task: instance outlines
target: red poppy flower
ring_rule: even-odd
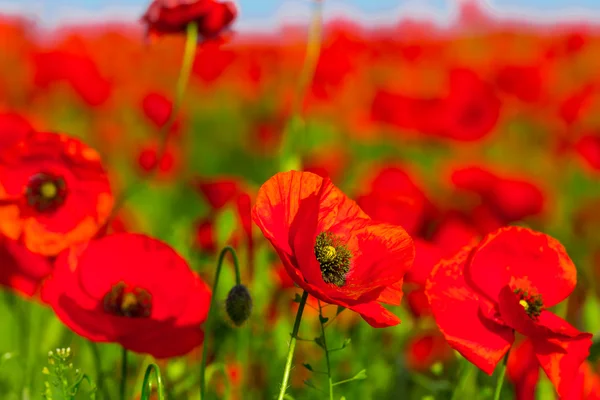
[[[535,65],[507,65],[498,69],[495,78],[495,82],[498,88],[504,92],[515,97],[521,101],[529,103],[534,103],[540,100],[542,96],[543,86],[543,82],[542,71],[540,67]]]
[[[25,118],[18,114],[14,113],[0,113],[0,151],[13,145],[24,139],[33,129],[30,123]]]
[[[42,281],[45,278],[50,274],[52,270],[50,261],[45,257],[31,252],[15,241],[4,238],[0,238],[0,284],[12,289],[19,293],[29,296],[34,295]]]
[[[193,23],[197,23],[199,33],[203,38],[208,39],[218,37],[220,33],[232,23],[237,15],[237,10],[235,6],[232,2],[220,2],[213,0],[198,0],[194,1],[172,0],[154,0],[151,4],[142,18],[142,22],[146,24],[148,35],[159,35],[184,33],[188,24]]]
[[[197,221],[196,226],[196,234],[195,243],[198,248],[202,251],[212,254],[217,251],[216,244],[215,234],[214,229],[214,223],[211,219],[208,218]]]
[[[42,299],[50,305],[61,320],[76,333],[96,342],[115,342],[132,351],[151,354],[159,359],[184,355],[203,342],[203,333],[200,326],[206,319],[211,296],[210,289],[189,267],[183,258],[167,245],[155,239],[143,235],[126,233],[112,235],[72,247],[59,255],[52,277],[47,280],[42,289]]]
[[[440,116],[433,116],[429,118],[438,118],[439,129],[438,135],[451,139],[462,141],[477,141],[491,133],[500,118],[501,102],[498,98],[489,84],[485,82],[472,70],[461,68],[456,68],[449,71],[449,95],[445,98]]]
[[[589,134],[583,136],[579,139],[575,145],[575,149],[579,155],[589,168],[596,171],[600,171],[600,134]]]
[[[410,339],[405,348],[407,367],[412,370],[422,372],[428,371],[435,363],[448,361],[452,356],[452,350],[442,335],[439,331],[434,330],[420,333]]]
[[[222,178],[198,179],[195,184],[197,188],[202,194],[212,208],[216,210],[222,209],[224,207],[230,202],[234,200],[242,191],[240,182],[236,178],[220,177]]]
[[[39,87],[44,89],[53,84],[59,82],[67,82],[77,94],[90,106],[99,106],[105,103],[109,99],[112,92],[112,84],[106,79],[101,74],[94,62],[88,56],[59,50],[35,54],[33,59],[34,69],[34,83]]]
[[[291,172],[277,174],[266,182],[259,191],[256,203],[252,211],[253,219],[276,250],[289,274],[297,285],[322,301],[343,306],[357,312],[373,327],[385,327],[398,324],[400,320],[378,303],[399,305],[402,295],[402,279],[414,259],[414,246],[410,237],[403,228],[373,221],[351,200],[332,184],[330,180],[308,172]]]
[[[536,359],[533,344],[530,340],[526,339],[515,344],[509,354],[507,365],[507,377],[515,386],[515,394],[516,400],[535,400],[536,387],[539,379],[539,363]]]
[[[427,209],[430,205],[422,189],[416,184],[411,176],[401,168],[391,166],[380,169],[368,186],[370,186],[370,192],[357,197],[357,204],[372,218],[379,221],[401,226],[412,234],[417,232],[422,226]]]
[[[162,94],[154,92],[150,92],[143,97],[141,103],[141,107],[144,114],[158,129],[163,128],[170,118],[173,106],[171,100]],[[181,124],[179,120],[175,120],[170,129],[169,134],[172,135],[178,135],[181,128]]]
[[[33,133],[24,140],[0,154],[0,232],[13,240],[20,240],[31,251],[45,255],[54,255],[74,243],[85,241],[91,239],[108,218],[114,201],[107,176],[96,151],[90,148],[78,140],[62,134],[50,133]]]
[[[515,384],[515,394],[516,400],[535,400],[535,395],[539,377],[539,364],[536,357],[532,340],[526,339],[521,341],[510,351],[507,367],[507,376]],[[600,400],[600,378],[593,370],[589,362],[584,362],[578,369],[574,382],[570,390],[559,398],[563,400]]]
[[[515,331],[529,338],[532,342],[538,363],[546,373],[560,395],[568,393],[573,386],[577,370],[588,354],[591,343],[591,334],[583,333],[546,309],[561,302],[572,292],[576,283],[576,269],[562,245],[549,236],[523,228],[508,227],[489,234],[477,246],[465,248],[450,260],[440,262],[434,269],[428,281],[426,291],[437,323],[450,345],[482,370],[491,375],[495,367],[515,341]]]
[[[563,100],[559,107],[559,115],[566,125],[570,126],[581,118],[581,114],[588,111],[592,98],[595,94],[597,88],[592,84],[588,83],[573,93]]]

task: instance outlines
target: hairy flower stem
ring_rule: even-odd
[[[302,317],[303,312],[308,296],[308,292],[304,290],[299,304],[288,349],[287,357],[279,395],[277,400],[283,400],[285,397],[289,379],[296,342],[300,324]]]
[[[128,353],[127,349],[123,347],[122,349],[121,362],[121,378],[119,390],[119,400],[125,400],[126,398],[127,375],[128,366],[127,363]]]
[[[333,395],[333,384],[331,372],[330,359],[330,353],[327,346],[326,339],[325,330],[325,326],[323,322],[323,316],[321,303],[319,299],[318,303],[319,307],[319,320],[321,328],[321,342],[326,356],[327,372],[329,391],[329,400],[333,400],[334,396]]]
[[[206,321],[205,336],[202,352],[202,358],[200,368],[200,399],[202,400],[205,398],[206,388],[205,375],[209,334],[211,332],[212,324],[211,316],[214,306],[221,269],[225,256],[227,252],[231,253],[234,265],[236,277],[236,285],[241,285],[241,278],[238,258],[235,249],[230,246],[226,246],[221,252],[218,259],[216,272],[213,284],[210,304],[207,319]]]
[[[499,400],[501,391],[504,381],[507,367],[507,363],[509,354],[509,352],[507,352],[503,360],[499,374],[496,384],[493,400]]]
[[[170,136],[170,131],[180,110],[191,73],[193,63],[195,59],[198,42],[198,27],[196,23],[188,23],[187,28],[186,40],[184,53],[178,79],[175,90],[173,106],[167,121],[161,128],[159,134],[161,142],[157,152],[156,164],[152,166],[146,177],[124,191],[120,197],[116,202],[111,215],[107,223],[111,221],[127,200],[132,194],[138,191],[139,187],[145,183],[145,181],[151,179],[158,170],[159,165],[167,150]]]
[[[140,400],[149,400],[151,395],[151,383],[150,378],[153,371],[154,373],[157,383],[158,399],[161,400],[166,400],[165,389],[161,373],[159,367],[153,363],[148,366],[145,373],[143,383],[142,391]]]

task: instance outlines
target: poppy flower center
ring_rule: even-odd
[[[525,290],[521,289],[515,289],[514,292],[519,299],[519,304],[522,306],[529,317],[535,320],[539,317],[543,309],[543,305],[542,296],[538,294],[534,294]]]
[[[350,260],[352,255],[343,243],[340,237],[336,236],[329,232],[322,232],[317,236],[314,248],[316,258],[320,265],[323,280],[327,283],[332,283],[339,287],[343,286],[346,281],[346,276],[350,268]]]
[[[152,297],[149,292],[138,287],[132,288],[123,282],[119,282],[118,284],[114,285],[110,291],[104,296],[104,308],[106,312],[117,316],[133,318],[146,318],[151,315],[152,305]]]
[[[66,183],[63,177],[58,176],[47,173],[38,173],[31,177],[26,187],[26,194],[27,204],[33,208],[38,212],[52,212],[57,210],[65,201],[67,194],[67,190]]]

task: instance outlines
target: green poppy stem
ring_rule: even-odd
[[[166,399],[165,393],[165,389],[161,373],[159,367],[153,363],[148,366],[145,373],[143,383],[142,391],[141,396],[141,400],[149,400],[151,393],[151,374],[154,372],[157,384],[158,395],[158,399],[162,400]]]
[[[301,298],[295,320],[288,349],[288,352],[282,382],[280,388],[280,392],[277,400],[283,400],[285,397],[289,379],[292,363],[298,333],[303,312],[308,296],[308,292],[304,291]]]
[[[326,339],[325,330],[325,326],[323,322],[323,316],[321,303],[319,299],[318,303],[319,307],[319,320],[321,328],[322,345],[324,349],[326,358],[327,371],[329,391],[329,396],[330,400],[333,400],[334,397],[333,392],[333,384],[331,372],[330,359],[330,353],[327,346]]]
[[[121,379],[119,389],[119,400],[125,400],[126,398],[127,375],[128,366],[127,363],[128,353],[127,349],[123,347],[121,357]]]
[[[156,162],[145,178],[139,181],[125,190],[115,204],[109,222],[113,219],[130,196],[137,191],[142,184],[153,176],[158,170],[159,165],[167,150],[170,136],[170,131],[180,110],[191,73],[196,54],[199,34],[198,33],[198,27],[196,23],[189,23],[187,27],[185,47],[181,66],[175,90],[173,106],[167,121],[160,129],[159,136],[161,139],[160,147],[158,148]]]
[[[494,395],[493,400],[498,400],[500,399],[500,395],[505,378],[509,353],[508,351],[505,356],[501,365],[501,367],[497,380]]]
[[[241,285],[241,278],[238,258],[235,249],[230,246],[226,246],[221,252],[218,259],[214,282],[213,283],[211,298],[206,324],[204,344],[202,351],[202,357],[200,369],[200,399],[202,400],[205,398],[206,388],[205,375],[207,356],[208,352],[207,352],[209,333],[212,327],[212,323],[211,316],[213,311],[220,274],[225,256],[227,252],[231,253],[234,265],[236,277],[236,284]]]

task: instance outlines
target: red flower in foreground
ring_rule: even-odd
[[[210,301],[210,289],[189,267],[183,258],[167,245],[155,239],[140,234],[114,234],[88,243],[75,246],[59,255],[52,277],[45,282],[42,291],[42,299],[50,305],[61,320],[76,333],[96,342],[115,342],[132,351],[150,354],[158,359],[184,355],[203,342],[203,333],[199,325],[206,320]]]
[[[546,309],[562,302],[573,290],[576,283],[576,269],[560,243],[547,235],[519,227],[508,227],[487,235],[477,246],[467,247],[450,260],[440,262],[434,269],[428,281],[426,290],[437,324],[451,346],[479,368],[491,375],[495,367],[515,341],[515,330],[530,339],[538,362],[544,370],[560,395],[564,395],[572,389],[578,368],[588,355],[592,335],[583,333]]]
[[[148,35],[155,35],[184,33],[188,24],[193,23],[197,23],[199,33],[202,37],[208,39],[218,37],[220,33],[232,23],[237,15],[237,10],[235,6],[232,2],[220,2],[213,0],[198,0],[194,1],[172,0],[154,0],[142,18],[142,20],[147,26]]]
[[[533,344],[531,340],[526,339],[517,344],[510,353],[507,365],[507,372],[508,378],[515,384],[515,394],[516,400],[535,400],[535,395],[539,377],[539,365],[534,350]],[[594,371],[588,362],[583,362],[578,370],[574,382],[570,390],[559,398],[563,400],[600,400],[600,378]]]
[[[10,288],[24,295],[31,296],[35,293],[42,280],[50,274],[52,269],[51,264],[46,257],[30,252],[23,246],[14,241],[6,239],[0,239],[0,284]]]
[[[91,239],[105,222],[111,211],[114,200],[112,196],[108,178],[97,153],[78,140],[62,134],[50,133],[32,133],[23,140],[0,154],[0,233],[11,239],[22,241],[29,250],[45,255],[55,255],[73,243],[81,242]]]
[[[322,301],[343,306],[359,313],[373,327],[385,327],[398,324],[400,320],[378,303],[399,305],[402,295],[402,279],[414,259],[414,246],[410,237],[402,227],[375,222],[362,211],[357,204],[346,196],[328,180],[311,173],[291,171],[277,174],[266,182],[259,191],[256,203],[252,211],[253,219],[278,253],[288,273],[297,285]]]

